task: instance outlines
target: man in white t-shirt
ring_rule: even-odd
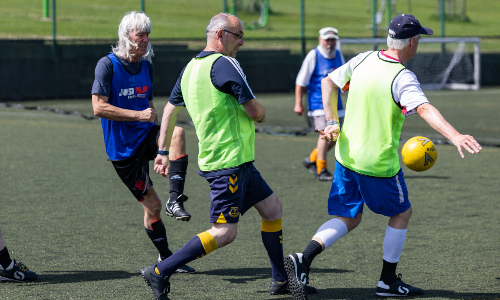
[[[294,299],[306,299],[305,284],[308,280],[309,269],[314,258],[339,239],[358,226],[361,221],[364,204],[373,212],[389,217],[383,244],[383,263],[381,275],[375,293],[380,296],[407,296],[423,294],[423,290],[405,283],[401,279],[401,275],[396,276],[396,267],[403,249],[408,224],[412,211],[402,170],[399,165],[398,145],[404,117],[417,113],[433,128],[452,142],[457,148],[460,155],[464,158],[462,147],[472,154],[479,153],[481,147],[472,136],[459,134],[429,102],[423,92],[415,75],[404,67],[415,55],[421,34],[432,35],[433,31],[429,28],[422,27],[414,16],[404,14],[395,17],[389,26],[387,42],[389,51],[371,51],[360,54],[322,80],[323,101],[327,123],[322,136],[328,140],[337,140],[335,174],[328,200],[328,214],[338,216],[324,223],[319,229],[303,252],[289,255],[285,258],[285,267],[288,273],[289,283]],[[340,132],[334,99],[340,89],[349,91],[344,125]]]
[[[316,132],[326,127],[325,113],[323,108],[321,88],[321,80],[334,70],[346,63],[342,53],[335,47],[339,38],[337,29],[330,27],[326,27],[319,31],[320,35],[318,39],[319,45],[308,53],[305,58],[296,79],[295,96],[295,105],[294,110],[296,114],[300,116],[303,112],[302,99],[303,94],[307,91],[307,100],[308,114],[312,126]],[[335,145],[335,141],[327,141],[318,137],[316,148],[314,148],[310,155],[303,160],[303,165],[318,179],[324,181],[333,181],[333,175],[327,170],[327,153]],[[339,93],[337,104],[338,113],[341,124],[344,116],[344,110]]]

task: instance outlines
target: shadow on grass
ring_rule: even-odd
[[[425,176],[419,176],[405,175],[404,178],[407,179],[409,178],[414,179],[449,179],[452,177],[446,176],[437,176],[433,175]]]
[[[401,297],[380,297],[375,294],[376,287],[372,288],[337,288],[319,289],[317,294],[308,295],[309,300],[324,299],[350,299],[354,300],[377,299],[396,299]],[[403,297],[406,299],[430,299],[439,298],[467,300],[470,299],[478,300],[489,299],[496,299],[500,297],[500,293],[458,293],[446,290],[424,290],[424,295]]]
[[[128,279],[128,278],[140,276],[140,272],[113,271],[55,271],[51,272],[45,272],[39,276],[35,283],[40,284],[50,284],[73,283],[81,282],[102,281],[118,279]]]
[[[240,268],[236,269],[223,269],[213,270],[202,272],[197,272],[196,274],[210,275],[228,277],[222,279],[232,283],[245,283],[252,282],[256,280],[265,279],[271,280],[271,268]],[[312,268],[310,272],[319,273],[335,273],[340,274],[342,273],[355,272],[350,270],[330,269]]]

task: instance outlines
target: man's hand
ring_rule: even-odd
[[[457,147],[460,154],[463,159],[465,157],[463,153],[462,148],[466,149],[468,152],[472,154],[479,153],[482,148],[480,145],[472,136],[459,134],[460,135],[455,135],[452,139],[453,144]]]
[[[340,130],[340,128],[338,124],[334,124],[336,125],[329,125],[325,128],[324,133],[322,130],[318,130],[320,134],[320,137],[321,139],[325,139],[327,141],[336,141],[338,138]]]
[[[425,120],[431,127],[448,139],[456,146],[461,157],[465,158],[463,153],[462,148],[466,149],[469,153],[473,154],[478,153],[482,148],[476,140],[472,136],[468,135],[462,135],[451,126],[444,118],[436,108],[429,103],[424,103],[417,107],[417,111],[421,118]]]
[[[302,104],[296,104],[294,108],[294,112],[299,116],[301,116],[303,112],[303,109]]]
[[[156,172],[164,177],[167,177],[169,173],[169,167],[170,169],[169,161],[169,157],[166,155],[162,155],[158,154],[155,160],[154,167],[154,169]]]
[[[139,112],[139,121],[142,122],[147,122],[154,123],[157,115],[155,110],[151,108],[148,108],[144,110]]]

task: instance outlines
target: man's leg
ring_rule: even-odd
[[[274,193],[265,199],[254,205],[262,218],[261,225],[261,232],[263,243],[268,253],[270,259],[272,270],[272,278],[278,282],[285,282],[287,278],[285,268],[284,270],[283,255],[283,245],[282,222],[282,204],[280,199]]]
[[[174,217],[178,220],[189,221],[191,216],[184,208],[184,202],[188,200],[188,197],[183,194],[184,190],[186,176],[188,163],[188,156],[186,152],[185,132],[182,128],[176,126],[173,133],[171,144],[169,151],[169,157],[174,159],[170,159],[170,170],[169,174],[170,192],[170,196],[166,204],[166,211],[167,215]]]
[[[163,260],[171,256],[172,252],[169,248],[165,227],[160,215],[161,209],[161,201],[153,187],[150,187],[146,195],[144,195],[144,199],[140,203],[142,204],[144,211],[144,224],[146,232],[153,243],[159,252],[159,261]],[[194,273],[196,270],[190,267],[182,265],[175,271],[178,273]]]
[[[377,295],[382,296],[397,296],[416,295],[423,294],[422,289],[408,285],[402,282],[400,277],[396,276],[396,267],[403,249],[407,230],[408,223],[412,213],[412,207],[404,212],[391,217],[389,220],[383,244],[383,266],[379,282],[377,285]]]
[[[317,146],[317,155],[316,166],[318,179],[324,181],[332,181],[333,179],[333,175],[328,171],[327,166],[327,154],[330,149],[335,145],[335,142],[329,142],[325,140],[318,137]]]
[[[390,218],[387,226],[383,244],[383,267],[380,280],[389,285],[396,281],[396,267],[403,249],[407,230],[408,223],[412,213],[412,209],[411,206],[408,210],[400,214],[394,216]]]
[[[158,196],[154,188],[155,187],[150,187],[148,191],[144,196],[143,201],[140,202],[143,207],[144,211],[144,226],[147,233],[149,237],[155,246],[158,250],[162,259],[169,257],[173,253],[169,250],[165,227],[161,218],[160,211],[161,213],[161,201]]]
[[[203,257],[211,252],[232,242],[236,236],[237,228],[237,223],[226,223],[224,224],[214,223],[211,229],[195,236],[171,256],[155,265],[148,266],[141,271],[143,277],[157,299],[162,298],[168,299],[167,295],[170,291],[170,286],[169,277],[174,273],[176,269],[190,261]]]
[[[307,285],[309,282],[309,272],[311,264],[315,257],[330,246],[339,239],[357,227],[361,221],[363,215],[359,212],[355,218],[343,217],[338,217],[325,222],[319,229],[302,253],[296,253],[288,255],[285,259],[285,266],[290,284],[289,287],[294,299],[300,300],[307,299],[307,294],[311,292],[307,292]]]
[[[237,232],[237,223],[214,223],[211,229],[199,234],[186,243],[182,248],[177,251],[171,256],[157,265],[158,270],[163,278],[167,278],[171,276],[177,268],[189,262],[202,257],[221,247],[228,245],[235,239]]]

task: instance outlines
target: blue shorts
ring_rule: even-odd
[[[347,168],[336,162],[334,177],[328,201],[328,210],[330,215],[334,215],[353,218],[359,213],[363,213],[363,205],[366,204],[370,210],[378,214],[390,217],[406,211],[411,207],[408,197],[408,191],[404,179],[404,175],[401,169],[395,177],[385,178],[373,177],[359,174]]]
[[[243,214],[254,205],[267,198],[273,194],[273,192],[264,180],[261,175],[252,163],[246,163],[244,167],[235,170],[235,174],[206,177],[211,189],[210,195],[211,199],[210,218],[210,223],[237,223],[239,220],[239,216]]]

